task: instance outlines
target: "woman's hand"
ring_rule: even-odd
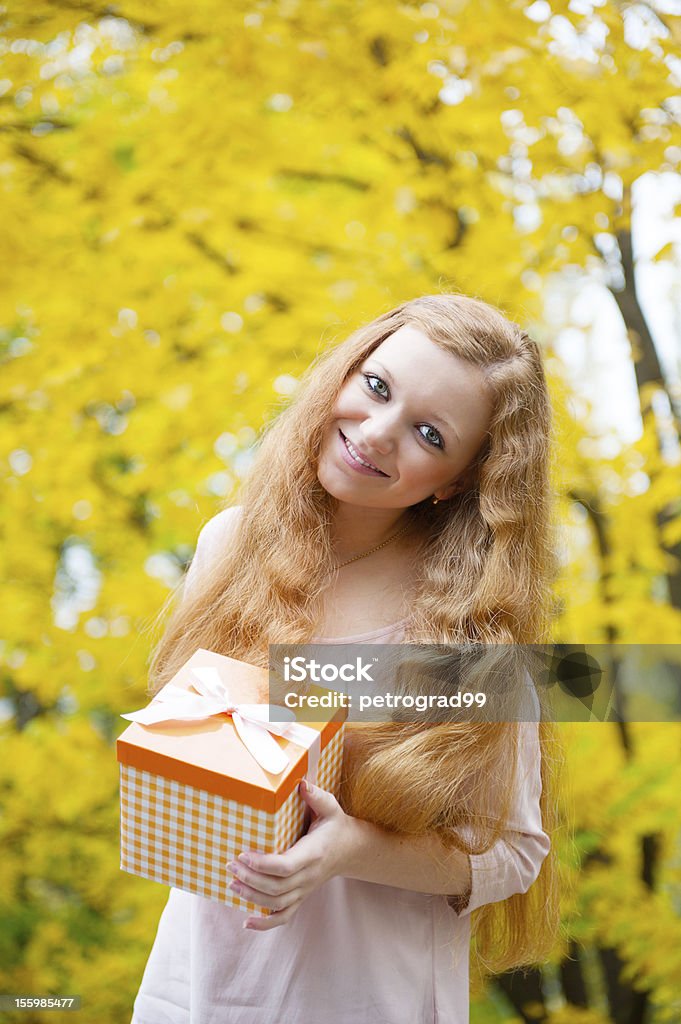
[[[315,816],[307,832],[283,854],[264,854],[251,851],[240,854],[236,861],[227,866],[236,875],[229,887],[243,898],[270,909],[274,912],[262,918],[248,917],[242,927],[264,931],[289,922],[304,899],[316,888],[335,875],[339,874],[353,842],[353,819],[343,811],[333,794],[318,787],[312,787],[303,780],[298,790]]]

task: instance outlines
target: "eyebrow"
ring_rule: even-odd
[[[460,443],[462,441],[459,434],[455,427],[448,421],[440,417],[431,416],[431,418],[435,424],[441,427],[450,429]],[[394,379],[387,369],[375,359],[372,359],[373,363],[378,367],[389,384],[393,387],[395,386]]]

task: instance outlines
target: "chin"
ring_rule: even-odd
[[[358,494],[356,489],[346,480],[337,478],[333,471],[327,473],[322,465],[317,472],[317,478],[321,486],[330,496],[338,501],[353,505],[362,505],[367,503]]]

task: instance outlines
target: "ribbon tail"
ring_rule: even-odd
[[[244,744],[255,759],[265,771],[274,774],[281,774],[290,764],[289,759],[270,734],[260,726],[243,719],[237,711],[233,711],[232,718],[236,731]]]
[[[156,706],[152,705],[134,712],[119,715],[129,721],[148,726],[176,720],[183,720],[194,719],[200,717],[205,717],[205,712],[200,715],[189,715],[182,709],[172,709],[169,704],[164,704],[159,702]]]
[[[160,699],[154,700],[146,707],[137,711],[119,715],[124,719],[144,725],[152,725],[168,721],[192,721],[201,720],[226,711],[226,704],[216,700],[200,697],[180,690],[177,697],[164,694],[168,699]]]

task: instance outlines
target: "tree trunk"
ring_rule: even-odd
[[[609,287],[621,313],[632,347],[633,362],[639,396],[642,415],[648,410],[648,402],[645,396],[651,387],[664,391],[669,401],[677,440],[681,441],[681,411],[666,381],[653,339],[639,299],[636,283],[630,220],[631,199],[629,190],[625,190],[622,225],[616,233],[620,254],[624,285],[620,289],[612,282]],[[660,544],[664,550],[674,561],[674,567],[669,569],[666,575],[669,587],[670,603],[674,608],[681,608],[681,542],[673,545]],[[658,529],[661,534],[666,524],[681,514],[681,501],[676,501],[657,514]],[[658,429],[659,444],[662,448],[662,437]]]
[[[526,1024],[541,1024],[548,1019],[544,998],[541,969],[531,969],[525,973],[518,970],[502,973],[495,978],[496,984],[505,994],[517,1013]]]
[[[600,945],[597,950],[602,969],[611,1020],[616,1024],[645,1024],[650,998],[649,991],[637,991],[623,979],[621,974],[624,963],[615,948]],[[604,606],[613,603],[609,591],[610,570],[606,567],[610,564],[611,545],[609,540],[607,519],[600,509],[596,497],[581,495],[573,492],[570,496],[581,504],[589,516],[597,542],[601,569],[600,581]],[[623,695],[618,679],[620,659],[615,656],[610,660],[611,681],[614,688],[617,712],[614,723],[617,727],[627,761],[633,757],[633,747]],[[641,839],[641,878],[650,890],[654,890],[656,861],[659,841],[656,835],[646,835]],[[616,651],[617,635],[614,626],[608,625],[606,632],[608,644]],[[609,863],[610,857],[597,849],[590,856],[585,863],[594,859]]]

